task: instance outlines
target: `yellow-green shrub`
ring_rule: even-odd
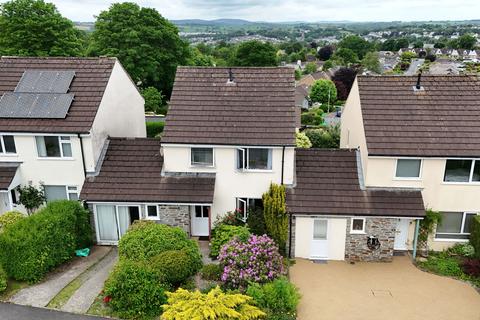
[[[168,303],[163,306],[164,312],[161,319],[166,320],[189,320],[193,319],[200,320],[223,320],[227,319],[248,320],[258,319],[266,315],[265,313],[253,305],[253,299],[248,296],[240,294],[223,293],[218,286],[205,295],[199,291],[191,292],[183,289],[179,289],[174,293],[167,292]]]
[[[8,277],[6,273],[0,265],[0,293],[1,293],[6,290],[8,282]]]
[[[0,231],[4,228],[9,225],[11,225],[20,220],[26,217],[25,216],[25,215],[18,211],[9,211],[0,215]]]

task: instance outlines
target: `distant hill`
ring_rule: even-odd
[[[253,22],[245,20],[239,19],[218,19],[212,20],[192,19],[184,19],[180,20],[171,20],[174,24],[179,25],[196,25],[200,26],[203,25],[203,26],[207,25],[212,26],[212,25],[221,26],[232,26],[247,25],[256,24],[259,22]]]

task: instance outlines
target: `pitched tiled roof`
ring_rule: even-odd
[[[424,216],[425,212],[421,192],[406,190],[399,191],[381,190],[364,190],[360,187],[357,168],[357,156],[355,150],[343,149],[296,149],[296,185],[292,188],[287,190],[287,207],[289,212],[293,214],[351,215],[366,216],[407,216],[411,217]]]
[[[160,153],[160,143],[159,139],[139,138],[134,139],[116,138],[111,138],[99,175],[86,179],[81,192],[81,199],[91,201],[128,202],[128,201],[143,202],[189,203],[211,203],[213,199],[215,177],[166,177],[161,175],[163,159]]]
[[[358,81],[363,119],[368,151],[369,155],[443,157],[461,157],[480,156],[480,78],[476,76],[421,76],[421,85],[424,90],[413,92],[418,77],[396,76],[379,76],[375,77],[359,76]]]
[[[74,100],[65,119],[22,119],[0,118],[0,131],[7,132],[31,132],[86,133],[90,130],[116,59],[114,58],[66,58],[60,57],[56,58],[38,57],[40,58],[20,57],[2,57],[0,60],[0,96],[15,89],[25,70],[33,69],[46,70],[71,70],[75,71],[75,77],[72,82],[70,88],[70,92],[74,94]]]
[[[162,143],[228,144],[233,145],[295,145],[295,129],[296,125],[295,100],[294,69],[282,67],[266,68],[232,68],[234,84],[227,83],[229,76],[229,68],[178,67],[166,121],[166,125],[162,138]]]
[[[0,190],[8,190],[9,187],[12,182],[17,170],[18,165],[8,165],[8,167],[5,163],[5,165],[0,166]]]

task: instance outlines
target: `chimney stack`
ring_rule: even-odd
[[[424,89],[421,85],[421,81],[422,71],[419,71],[416,85],[414,86],[413,87],[414,92],[424,91]]]

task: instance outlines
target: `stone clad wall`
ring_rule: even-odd
[[[189,206],[169,205],[159,205],[160,219],[160,223],[172,226],[180,227],[184,230],[190,235],[191,234],[190,229],[190,215]]]
[[[391,261],[393,257],[395,234],[397,219],[379,218],[366,218],[366,226],[365,230],[366,234],[350,234],[350,227],[351,219],[347,219],[345,253],[345,260],[350,261],[382,261],[387,262]],[[371,250],[367,245],[367,238],[371,235],[377,236],[380,242],[380,248],[376,250]]]

